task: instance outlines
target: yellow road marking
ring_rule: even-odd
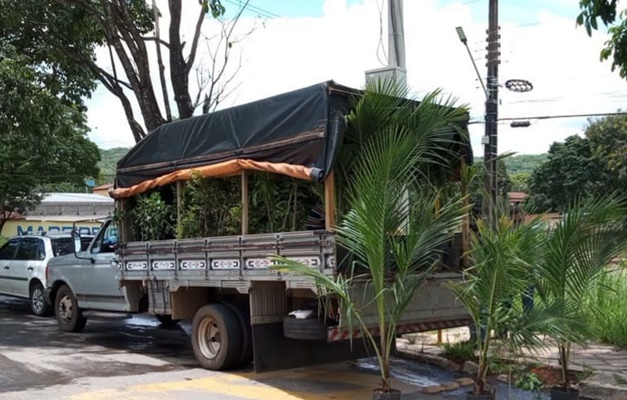
[[[244,400],[359,400],[370,397],[373,389],[379,382],[377,375],[366,374],[340,369],[307,368],[303,369],[261,374],[244,373],[240,374],[224,374],[219,376],[189,380],[136,385],[131,386],[121,389],[112,389],[88,392],[73,396],[72,400],[112,400],[127,399],[131,400],[154,399],[158,393],[160,399],[168,399],[168,392],[173,396],[182,392],[192,392],[196,394],[204,394],[225,395]],[[415,387],[399,387],[399,389],[413,391]],[[299,381],[308,387],[299,387]]]

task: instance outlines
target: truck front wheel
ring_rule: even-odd
[[[227,369],[235,365],[239,360],[242,353],[243,339],[242,330],[238,318],[233,311],[223,304],[212,304],[200,308],[196,313],[193,320],[192,335],[192,345],[195,357],[203,368],[213,370],[220,370]]]
[[[57,291],[55,298],[55,313],[58,324],[62,331],[69,332],[80,332],[84,329],[87,320],[82,316],[82,310],[79,309],[77,300],[70,289],[67,285],[62,285]]]

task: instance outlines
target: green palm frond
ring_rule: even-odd
[[[456,107],[454,98],[443,98],[440,91],[429,94],[418,104],[408,97],[409,89],[387,80],[371,82],[356,100],[349,118],[349,128],[335,169],[341,173],[336,182],[341,185],[339,198],[347,200],[349,206],[335,230],[337,243],[349,252],[355,269],[333,279],[309,267],[284,258],[274,258],[277,264],[274,268],[287,273],[294,273],[312,278],[323,290],[322,295],[332,295],[339,299],[343,326],[359,328],[374,346],[381,365],[383,388],[389,388],[389,359],[395,338],[396,324],[414,295],[429,274],[439,264],[443,248],[460,226],[463,215],[466,211],[459,196],[442,199],[441,194],[426,178],[429,168],[448,168],[459,160],[459,140],[467,134],[460,128],[467,119],[467,108]],[[366,328],[361,313],[366,308],[375,308],[381,339],[378,347],[375,339]],[[352,298],[354,285],[363,285],[363,298]]]

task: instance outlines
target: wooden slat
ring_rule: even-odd
[[[177,181],[176,184],[176,192],[177,214],[177,227],[180,227],[182,219],[183,198],[182,194],[183,190],[183,181]]]
[[[324,182],[325,222],[325,230],[331,231],[336,223],[335,218],[336,214],[335,193],[334,173],[332,170],[327,177]]]
[[[242,214],[241,219],[242,229],[242,235],[248,234],[249,228],[249,196],[248,171],[242,171],[241,176],[241,198]]]

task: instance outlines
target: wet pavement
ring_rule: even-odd
[[[179,370],[197,366],[187,335],[180,326],[168,329],[161,326],[159,322],[148,316],[135,317],[131,320],[107,321],[89,321],[85,333],[72,334],[60,332],[54,317],[42,318],[30,315],[28,302],[0,296],[0,399],[3,392],[32,389],[67,383],[83,377],[102,377],[123,376]]]
[[[378,381],[376,361],[372,359],[262,374],[252,374],[252,366],[232,372],[214,372],[199,369],[192,352],[189,340],[190,325],[182,322],[173,328],[166,328],[150,316],[137,316],[129,320],[89,321],[84,333],[71,334],[60,332],[54,317],[41,318],[30,315],[28,302],[0,296],[0,400],[31,400],[47,398],[80,400],[141,399],[160,399],[169,400],[193,398],[219,400],[269,399],[280,400],[329,400],[333,399],[358,400],[369,398]],[[460,375],[414,362],[394,358],[392,372],[395,386],[403,391],[403,400],[429,400],[464,399],[468,388],[436,395],[421,394],[422,387],[454,380]],[[512,390],[504,385],[499,388],[499,399],[536,399],[532,395]]]
[[[441,384],[444,382],[452,382],[464,375],[421,363],[396,358],[392,360],[392,367],[391,374],[393,378],[401,382],[422,387],[433,386]],[[521,400],[549,400],[550,394],[542,392],[536,393],[527,392],[500,382],[496,384],[496,400],[508,400],[512,399]],[[431,398],[436,399],[440,398],[453,400],[460,399],[465,399],[470,387],[461,387],[452,391],[444,392]],[[355,363],[356,369],[375,373],[379,371],[376,359],[364,359]],[[426,400],[431,397],[424,395]]]

